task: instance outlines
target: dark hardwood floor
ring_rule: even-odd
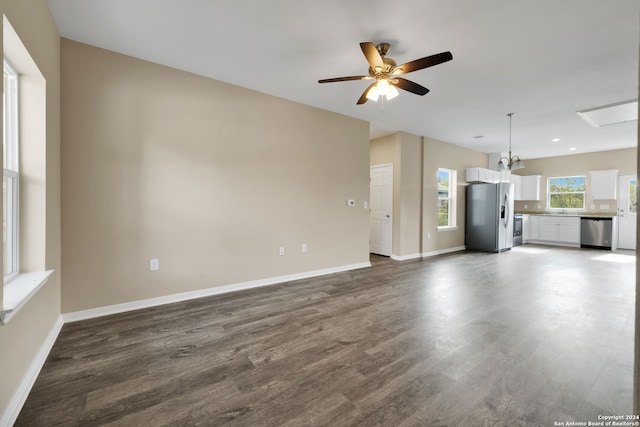
[[[597,421],[599,415],[632,414],[632,388],[635,282],[635,253],[525,245],[501,254],[462,252],[427,259],[399,262],[373,255],[371,268],[147,309],[65,325],[15,425],[20,426],[207,426],[228,425],[255,426],[359,425],[366,426],[554,426],[554,422]]]

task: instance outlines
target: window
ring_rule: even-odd
[[[3,265],[4,281],[0,301],[0,325],[6,325],[46,283],[54,270],[45,271],[46,237],[46,162],[47,130],[46,121],[48,113],[46,106],[47,92],[46,80],[6,16],[3,16],[2,36],[3,54],[3,212]],[[27,234],[19,231],[28,230]]]
[[[637,214],[637,188],[636,183],[637,185],[637,180],[632,178],[629,182],[629,213],[633,214]]]
[[[566,209],[581,210],[585,208],[585,186],[586,180],[585,176],[571,176],[567,177],[556,177],[548,178],[547,199],[547,208],[552,209]]]
[[[457,176],[457,172],[453,170],[443,169],[438,169],[438,204],[437,208],[438,220],[437,227],[439,229],[456,228],[456,198]]]
[[[18,74],[5,58],[3,66],[4,75],[3,108],[3,217],[3,268],[5,281],[14,277],[18,272],[18,209],[19,203],[18,192],[19,186],[18,151]]]

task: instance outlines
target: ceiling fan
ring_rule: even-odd
[[[453,59],[451,52],[443,52],[398,65],[393,59],[385,57],[391,45],[387,43],[380,43],[376,45],[370,42],[361,42],[360,46],[370,66],[368,75],[342,77],[318,80],[319,83],[325,83],[356,80],[364,80],[375,79],[376,81],[369,86],[360,97],[357,103],[359,105],[364,103],[368,100],[376,101],[381,94],[389,100],[398,95],[396,87],[421,96],[429,92],[427,88],[398,76],[446,62]]]

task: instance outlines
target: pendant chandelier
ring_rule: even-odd
[[[498,170],[514,170],[521,169],[525,167],[523,161],[517,156],[512,156],[511,143],[511,129],[512,117],[514,113],[508,113],[507,115],[509,118],[509,148],[508,157],[502,157],[498,163]]]

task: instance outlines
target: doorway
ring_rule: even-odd
[[[392,252],[392,244],[393,180],[393,164],[370,166],[370,252],[374,254],[386,256],[391,256]]]
[[[636,249],[637,207],[637,175],[620,175],[619,180],[620,196],[618,208],[618,246],[622,249]]]

